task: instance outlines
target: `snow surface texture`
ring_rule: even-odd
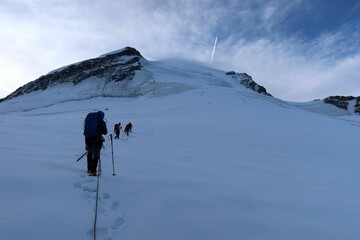
[[[65,101],[74,97],[60,89],[49,89],[40,94],[31,94],[0,103],[0,134],[1,167],[0,184],[2,191],[0,217],[0,239],[35,239],[39,240],[92,239],[97,178],[86,176],[86,160],[74,161],[85,152],[82,132],[83,121],[87,113],[94,110],[104,110],[110,133],[115,123],[120,122],[124,125],[130,120],[133,124],[133,131],[127,138],[122,131],[119,140],[114,140],[114,151],[116,176],[112,176],[111,147],[107,136],[101,156],[103,172],[100,179],[97,239],[206,240],[225,239],[229,240],[248,239],[255,240],[358,239],[360,235],[360,191],[358,185],[360,180],[359,141],[360,117],[352,115],[339,117],[333,116],[332,105],[305,103],[301,104],[289,103],[253,92],[217,71],[200,66],[191,67],[184,63],[168,61],[150,64],[146,82],[153,81],[155,87],[144,96],[133,98],[103,97]],[[326,114],[312,113],[301,108],[309,108]]]

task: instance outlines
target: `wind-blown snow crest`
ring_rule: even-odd
[[[140,96],[155,97],[171,95],[197,88],[206,88],[211,86],[243,89],[241,85],[222,71],[210,68],[206,66],[192,62],[172,59],[172,60],[153,62],[141,60],[141,70],[136,71],[132,77],[123,81],[105,81],[103,77],[92,76],[75,84],[67,81],[46,87],[46,91],[41,90],[35,91],[6,100],[6,104],[0,109],[0,113],[12,111],[26,111],[40,107],[44,107],[67,101],[72,101],[102,96],[105,97],[136,97]],[[23,101],[27,101],[26,105],[22,104]],[[66,71],[62,69],[55,71]]]

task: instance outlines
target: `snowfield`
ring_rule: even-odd
[[[1,239],[21,240],[28,239],[46,240],[93,239],[97,179],[99,181],[99,195],[96,239],[117,240],[222,240],[291,240],[320,239],[329,240],[358,239],[360,235],[359,144],[360,116],[351,115],[341,116],[329,105],[309,103],[290,103],[250,91],[219,71],[202,66],[181,62],[167,61],[150,64],[135,80],[137,90],[146,89],[144,96],[132,97],[94,97],[75,99],[77,95],[70,89],[61,87],[16,98],[0,103],[0,137],[1,165],[0,186],[1,190],[0,231]],[[102,175],[98,178],[86,176],[86,159],[75,162],[84,152],[83,121],[87,113],[96,110],[104,110],[110,134],[118,121],[124,125],[131,120],[134,130],[127,138],[122,131],[119,140],[114,140],[115,177],[113,176],[112,151],[108,134],[101,156]]]

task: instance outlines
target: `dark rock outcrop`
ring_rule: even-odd
[[[252,78],[252,77],[245,73],[237,73],[233,71],[231,71],[226,73],[226,75],[228,75],[237,80],[243,85],[247,88],[248,88],[254,91],[267,96],[271,96],[272,98],[272,95],[268,93],[264,87],[256,83]]]
[[[360,112],[360,96],[356,97],[350,96],[329,96],[322,101],[327,104],[331,104],[341,109],[348,110],[350,104],[353,102],[354,112],[359,114]]]
[[[102,78],[105,84],[109,82],[117,82],[127,80],[131,80],[135,74],[135,70],[141,70],[142,66],[141,59],[144,59],[136,49],[127,46],[126,48],[100,56],[100,57],[87,60],[67,66],[51,72],[19,88],[15,92],[0,100],[0,102],[19,96],[40,90],[44,90],[53,85],[70,82],[75,86],[83,81],[93,77],[98,78]]]

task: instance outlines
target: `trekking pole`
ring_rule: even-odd
[[[102,172],[101,163],[101,159],[99,156],[98,165],[98,176],[100,176]]]
[[[111,144],[112,154],[112,158],[113,170],[113,174],[111,175],[115,176],[116,175],[115,172],[114,165],[114,161],[113,146],[113,138],[112,134],[110,134]]]
[[[81,156],[75,161],[77,162],[84,157],[87,153],[86,151],[82,156]]]

